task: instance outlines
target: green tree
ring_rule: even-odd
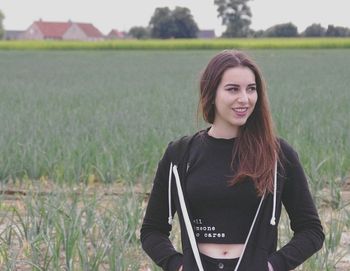
[[[248,37],[259,38],[263,37],[264,35],[264,30],[255,30],[257,31],[250,29]]]
[[[337,37],[343,37],[350,36],[350,29],[345,27],[330,25],[329,24],[325,34],[326,36]]]
[[[145,39],[149,38],[150,35],[149,30],[148,28],[140,26],[133,26],[129,31],[129,35],[137,39]]]
[[[151,37],[156,38],[161,38],[163,39],[172,38],[174,34],[174,26],[173,19],[171,15],[171,11],[168,7],[164,7],[162,8],[156,8],[156,9],[151,19],[149,24],[151,31]]]
[[[294,37],[298,36],[298,32],[297,28],[294,24],[290,23],[283,23],[285,24],[280,24],[273,26],[269,28],[264,32],[264,36],[267,37]]]
[[[3,23],[2,25],[3,20],[5,17],[3,13],[2,13],[0,9],[0,39],[2,39],[4,34]]]
[[[164,39],[171,38],[192,38],[196,37],[198,31],[198,27],[193,18],[188,8],[180,7],[176,7],[172,12],[167,6],[162,8],[156,8],[156,9],[151,19],[149,24],[151,31],[151,37]]]
[[[319,24],[313,24],[309,26],[308,26],[301,35],[307,37],[320,37],[325,35],[326,31],[326,29]]]
[[[174,26],[174,37],[177,38],[195,38],[197,35],[199,29],[196,23],[193,18],[189,9],[185,7],[177,7],[172,11],[172,15]]]
[[[222,21],[222,25],[226,25],[226,30],[223,34],[224,37],[246,37],[250,34],[249,28],[251,21],[252,14],[249,6],[248,5],[249,0],[214,0],[214,3],[217,7],[218,17],[221,17]]]

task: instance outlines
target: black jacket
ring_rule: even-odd
[[[257,271],[268,270],[267,261],[271,263],[275,271],[285,271],[294,269],[322,247],[324,235],[320,220],[308,188],[307,180],[296,153],[288,143],[281,139],[280,143],[283,159],[282,164],[278,166],[278,172],[276,192],[276,226],[270,225],[271,213],[273,206],[273,194],[269,193],[264,198],[250,237],[240,263],[238,270]],[[192,139],[198,134],[194,134],[170,143],[163,157],[159,163],[143,223],[141,229],[141,242],[143,248],[153,261],[165,270],[176,271],[182,264],[184,271],[192,271],[199,270],[190,242],[184,219],[184,212],[181,208],[175,180],[171,182],[171,197],[168,196],[169,190],[169,170],[172,175],[171,165],[177,166],[182,188],[185,188],[188,155]],[[277,251],[277,227],[281,212],[282,202],[289,216],[294,235],[288,243]],[[172,217],[177,210],[180,223],[182,247],[183,253],[176,251],[169,239],[171,226],[168,222],[169,216],[169,198],[170,202]],[[187,207],[186,189],[183,189],[184,199]],[[189,217],[191,222],[191,210],[187,209]]]

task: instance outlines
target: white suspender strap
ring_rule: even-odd
[[[194,234],[192,226],[189,217],[187,209],[185,204],[184,197],[182,189],[178,172],[177,167],[175,164],[173,167],[173,172],[175,177],[177,189],[178,191],[179,200],[184,220],[187,231],[192,249],[199,271],[204,271],[200,257]]]

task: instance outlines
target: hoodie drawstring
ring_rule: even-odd
[[[169,177],[168,186],[168,209],[169,207],[168,223],[170,225],[172,225],[173,218],[172,217],[171,199],[171,186],[172,170],[172,163],[170,163]]]
[[[271,225],[274,226],[276,225],[276,217],[275,219],[276,205],[277,189],[277,160],[275,164],[274,177],[274,181],[273,190],[274,188],[273,195],[273,205],[272,216],[270,222]]]
[[[191,246],[199,271],[204,271],[204,270],[199,253],[194,233],[191,222],[189,218],[188,212],[186,206],[182,189],[178,172],[177,167],[175,164],[173,167],[173,172],[175,177],[177,190],[178,190],[178,194],[180,205],[182,212],[187,232],[190,242]]]
[[[244,245],[243,249],[239,258],[238,262],[234,271],[237,271],[242,259],[251,234],[257,218],[260,211],[261,206],[263,201],[265,197],[265,192],[262,196],[254,218],[250,228],[246,239]]]

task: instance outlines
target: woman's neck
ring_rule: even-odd
[[[230,128],[228,129],[224,129],[220,128],[213,124],[209,130],[208,131],[208,135],[209,135],[215,138],[220,138],[229,139],[234,138],[238,136],[238,129],[235,127]]]

